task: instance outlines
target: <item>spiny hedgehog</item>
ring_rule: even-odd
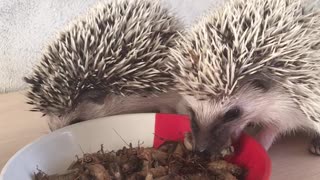
[[[112,1],[96,8],[85,18],[80,19],[67,30],[61,33],[58,39],[47,47],[47,51],[43,56],[40,63],[29,77],[24,78],[31,87],[27,95],[30,101],[28,103],[34,105],[33,111],[39,111],[49,116],[49,128],[54,130],[76,122],[105,116],[126,113],[169,111],[174,110],[178,96],[171,90],[173,79],[169,72],[166,64],[169,48],[173,46],[175,41],[182,26],[176,17],[171,14],[168,9],[161,7],[160,1],[144,0],[135,1],[126,0],[122,1]]]
[[[263,127],[257,136],[260,143],[268,150],[275,138],[284,133],[301,129],[320,134],[320,53],[319,49],[320,39],[320,12],[312,9],[307,11],[299,0],[233,0],[218,10],[208,14],[186,32],[181,34],[176,46],[170,51],[172,63],[168,63],[177,82],[176,88],[180,91],[184,99],[189,103],[185,113],[190,114],[194,140],[198,151],[213,153],[228,145],[230,141],[238,138],[240,134],[248,124],[255,124]],[[314,153],[320,153],[320,142],[313,148]]]

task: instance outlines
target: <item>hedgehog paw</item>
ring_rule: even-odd
[[[315,155],[316,155],[320,156],[320,136],[313,138],[310,144],[309,148],[309,152]]]

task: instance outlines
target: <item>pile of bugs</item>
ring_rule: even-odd
[[[141,147],[140,145],[134,148],[132,144],[117,151],[106,152],[101,144],[101,148],[98,152],[89,154],[84,154],[82,158],[77,157],[77,160],[72,163],[65,173],[61,174],[48,175],[44,172],[38,169],[34,176],[36,180],[121,180],[125,179],[128,180],[239,180],[244,178],[245,170],[238,166],[227,162],[223,160],[223,156],[232,154],[232,149],[224,150],[219,156],[211,157],[208,155],[200,155],[193,152],[191,144],[185,141],[184,143],[178,142],[171,142],[167,141],[157,149]]]

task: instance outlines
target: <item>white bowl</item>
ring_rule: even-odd
[[[36,170],[37,166],[46,173],[50,174],[63,172],[75,159],[76,155],[82,156],[83,152],[87,153],[96,152],[100,149],[100,144],[104,145],[105,150],[115,150],[121,148],[131,142],[134,146],[143,141],[143,146],[152,146],[154,138],[155,114],[133,114],[129,115],[123,115],[108,117],[87,121],[69,126],[48,134],[26,146],[16,153],[7,163],[2,170],[0,176],[0,180],[33,180],[33,174]],[[122,138],[126,141],[124,142],[121,138]]]

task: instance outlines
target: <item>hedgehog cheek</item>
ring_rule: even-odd
[[[239,138],[243,131],[243,129],[239,128],[235,130],[234,130],[231,135],[231,140],[232,142],[236,142]]]

